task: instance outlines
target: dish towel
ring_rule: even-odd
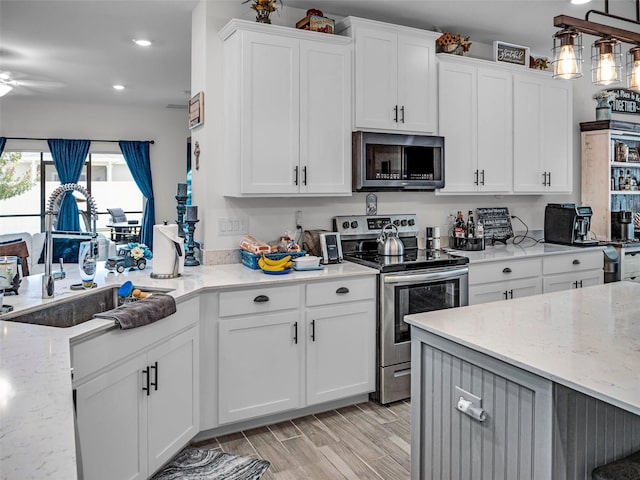
[[[173,314],[177,311],[175,300],[171,295],[154,293],[148,297],[129,303],[123,305],[111,310],[93,315],[98,318],[114,320],[116,324],[122,329],[131,329],[149,324]]]

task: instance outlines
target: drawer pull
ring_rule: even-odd
[[[149,367],[150,371],[153,370],[154,374],[154,381],[150,382],[150,386],[153,386],[155,391],[159,390],[158,389],[158,362],[156,361],[153,365]],[[150,373],[149,372],[148,377],[149,378],[150,377]]]
[[[256,303],[262,303],[267,302],[270,300],[268,296],[264,295],[259,295],[255,297],[253,301]]]
[[[315,341],[315,320],[312,320],[311,323],[311,331],[312,329],[311,335],[311,339],[314,343]]]
[[[144,382],[146,386],[143,386],[141,390],[146,391],[146,395],[149,396],[150,394],[150,368],[148,365],[143,371],[142,369],[142,373],[145,377]]]
[[[298,322],[294,322],[294,334],[293,341],[294,339],[294,344],[297,344],[298,342]]]
[[[336,290],[336,294],[345,294],[349,293],[349,289],[346,287],[340,287]]]
[[[512,273],[512,271],[509,267],[505,267],[503,270],[503,273]]]
[[[574,265],[578,265],[580,264],[580,260],[576,259],[574,259],[572,263]]]

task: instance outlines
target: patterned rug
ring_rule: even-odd
[[[224,453],[211,450],[190,447],[186,449],[152,478],[154,480],[258,480],[268,468],[270,464],[268,461]]]

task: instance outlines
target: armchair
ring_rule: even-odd
[[[137,220],[127,220],[126,214],[124,212],[122,208],[108,208],[107,210],[111,217],[110,223],[106,226],[111,229],[111,240],[117,243],[139,242],[140,234],[140,226]]]

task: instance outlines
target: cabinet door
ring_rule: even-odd
[[[314,194],[340,193],[351,194],[351,55],[348,46],[306,41],[301,41],[300,72],[300,192]]]
[[[307,309],[307,405],[315,404],[375,390],[375,329],[376,317],[375,302],[367,301],[328,307]]]
[[[398,129],[394,109],[397,105],[398,74],[397,69],[397,34],[392,32],[358,27],[355,38],[355,129]]]
[[[251,32],[243,32],[241,90],[242,99],[240,103],[242,123],[241,127],[241,185],[242,193],[296,193],[300,190],[296,182],[296,170],[299,164],[299,41],[290,38]]]
[[[198,337],[196,328],[191,328],[155,348],[148,353],[148,363],[151,368],[150,374],[151,390],[148,398],[148,452],[149,472],[153,473],[194,437],[199,432],[198,361]]]
[[[445,187],[439,191],[445,193],[468,193],[477,191],[477,103],[477,96],[476,67],[441,61],[439,65],[439,134],[445,137]]]
[[[542,112],[543,87],[538,79],[527,76],[516,75],[514,82],[514,192],[529,192],[534,193],[546,191],[546,171],[541,165],[543,133],[542,124],[543,117]]]
[[[298,310],[268,314],[224,319],[219,321],[218,349],[219,353],[219,423],[223,424],[301,407],[301,381],[303,358],[304,325],[301,324]]]
[[[548,293],[572,289],[585,287],[602,284],[604,282],[603,273],[601,269],[595,270],[545,276],[543,288],[544,293]]]
[[[469,287],[469,304],[472,305],[503,300],[507,300],[540,294],[542,293],[542,279],[539,277],[523,278],[506,282],[499,282],[484,284],[473,285]]]
[[[555,80],[550,79],[541,79],[542,88],[541,109],[542,123],[541,127],[542,141],[540,145],[542,165],[544,170],[549,172],[548,183],[548,192],[572,192],[573,140],[572,107],[572,92],[570,82],[563,82]]]
[[[84,478],[98,480],[127,479],[147,479],[147,408],[146,393],[141,390],[146,381],[143,372],[147,365],[147,358],[145,353],[113,368],[90,381],[77,387],[76,391],[77,421]]]
[[[480,191],[502,193],[512,191],[513,139],[513,111],[512,74],[504,71],[479,68],[477,74],[477,154],[478,182]]]
[[[398,128],[402,130],[429,133],[433,133],[437,131],[436,120],[436,96],[435,43],[433,39],[404,34],[398,34],[398,81],[398,99],[399,117]]]

